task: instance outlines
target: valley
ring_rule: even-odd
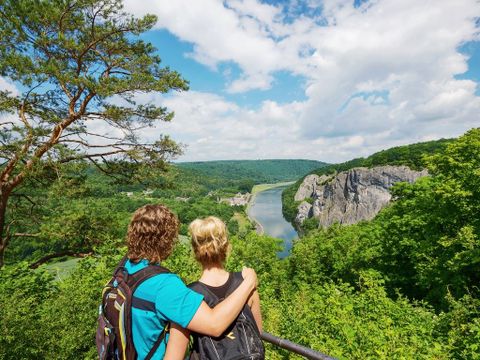
[[[386,150],[367,158],[309,169],[293,178],[288,172],[297,167],[296,160],[282,161],[271,180],[284,182],[267,184],[265,173],[252,177],[251,168],[263,168],[263,163],[248,162],[245,169],[234,161],[235,172],[230,174],[228,162],[213,165],[215,170],[209,175],[203,162],[199,169],[171,164],[166,172],[145,175],[137,182],[117,182],[86,163],[64,166],[61,177],[56,178],[43,190],[33,183],[23,186],[22,197],[16,198],[9,216],[15,219],[14,234],[5,255],[5,265],[0,272],[0,319],[12,325],[0,335],[0,358],[9,358],[3,348],[16,353],[41,349],[41,358],[72,358],[82,351],[84,358],[94,359],[94,351],[90,336],[94,328],[100,289],[125,251],[124,234],[132,212],[146,203],[162,203],[172,209],[181,221],[180,239],[173,253],[164,264],[188,283],[199,278],[199,268],[191,254],[187,226],[194,218],[215,215],[227,224],[232,250],[225,266],[233,272],[250,265],[257,270],[265,330],[340,359],[389,358],[416,358],[475,359],[480,327],[478,284],[479,214],[480,210],[478,174],[480,163],[480,131],[474,129],[458,139],[418,144]],[[249,204],[233,205],[223,199],[251,193]],[[281,350],[267,347],[267,359],[285,359]],[[51,337],[52,329],[67,329],[74,325],[78,334],[57,330],[55,341]],[[82,254],[83,258],[54,257],[67,252]],[[396,356],[390,353],[394,342]],[[33,332],[37,335],[33,339],[27,335]],[[29,268],[39,262],[38,269]]]

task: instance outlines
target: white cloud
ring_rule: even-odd
[[[151,140],[160,133],[170,134],[174,139],[185,142],[188,146],[183,160],[244,159],[249,158],[288,158],[304,148],[299,146],[301,142],[298,136],[300,128],[290,121],[292,114],[297,114],[302,107],[301,103],[293,103],[282,105],[272,101],[265,101],[257,111],[246,109],[226,100],[220,96],[213,94],[191,91],[166,97],[159,95],[151,97],[143,96],[142,101],[153,101],[175,111],[175,119],[170,123],[162,123],[157,125],[157,131],[145,130],[143,135]],[[309,156],[305,151],[305,157]]]
[[[480,3],[475,0],[446,0],[428,1],[406,0],[371,0],[355,8],[352,0],[310,0],[309,6],[322,6],[322,18],[301,16],[287,22],[281,8],[252,0],[152,1],[149,7],[142,3],[126,0],[126,9],[137,14],[152,12],[159,16],[158,27],[167,29],[181,39],[194,44],[193,59],[212,68],[223,62],[231,61],[238,65],[243,74],[226,84],[230,92],[242,92],[274,86],[275,72],[283,70],[306,78],[306,101],[280,105],[272,101],[264,102],[258,110],[242,108],[218,95],[194,93],[177,95],[165,100],[166,104],[176,110],[177,117],[169,128],[179,140],[190,144],[186,159],[288,157],[305,157],[331,161],[340,161],[392,146],[435,138],[456,136],[479,123],[480,98],[475,94],[477,84],[471,80],[459,80],[454,76],[466,72],[468,58],[459,52],[459,47],[466,42],[479,40],[479,32],[474,19],[480,16]],[[290,3],[294,8],[299,1]]]
[[[16,114],[8,113],[4,113],[0,112],[0,129],[3,131],[10,131],[12,125],[21,123],[19,118]],[[10,92],[10,96],[19,96],[19,91],[15,85],[10,81],[0,76],[0,91],[6,91]]]
[[[10,81],[2,77],[0,77],[0,91],[9,91],[11,96],[18,96],[19,94],[19,92],[16,86]]]
[[[214,68],[221,62],[233,61],[239,65],[244,73],[243,78],[232,84],[231,92],[247,91],[256,88],[265,89],[270,87],[272,78],[268,75],[272,72],[283,68],[279,60],[282,55],[274,40],[270,37],[277,28],[283,28],[280,22],[274,20],[280,15],[281,9],[268,5],[262,4],[255,0],[233,0],[225,2],[216,0],[191,1],[187,0],[168,1],[164,0],[152,1],[151,7],[146,7],[144,3],[128,0],[124,2],[127,10],[138,15],[153,11],[158,17],[158,28],[165,28],[183,40],[194,44],[194,52],[190,56],[204,65]],[[245,82],[247,78],[250,83]]]

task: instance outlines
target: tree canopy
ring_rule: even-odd
[[[334,225],[327,229],[312,228],[295,241],[288,257],[279,260],[275,254],[281,249],[281,240],[254,233],[252,224],[240,224],[241,215],[245,216],[245,209],[231,207],[205,195],[210,186],[220,186],[215,180],[185,175],[186,168],[175,174],[169,191],[145,191],[145,187],[129,185],[130,196],[125,193],[123,184],[112,184],[104,173],[83,164],[66,164],[61,177],[54,180],[47,190],[34,188],[34,183],[26,182],[22,191],[43,204],[29,217],[30,205],[26,200],[17,210],[26,219],[15,226],[18,232],[39,232],[36,238],[13,238],[6,255],[6,265],[0,271],[0,359],[68,359],[73,358],[96,359],[93,337],[97,310],[102,288],[126,250],[124,239],[130,217],[135,209],[147,203],[163,203],[177,213],[182,223],[181,233],[185,234],[187,224],[195,218],[213,214],[228,222],[232,250],[226,265],[229,270],[238,271],[244,266],[252,266],[258,273],[264,327],[268,332],[341,359],[479,359],[480,329],[479,263],[480,235],[479,210],[480,129],[472,129],[463,136],[454,140],[440,153],[424,158],[431,175],[412,184],[395,184],[395,200],[374,219],[349,226]],[[192,255],[188,238],[181,235],[174,252],[164,264],[188,283],[198,279],[200,270]],[[46,253],[64,250],[91,251],[95,254],[82,259],[71,258],[53,261],[33,268]],[[297,359],[294,355],[266,344],[267,359]]]
[[[155,25],[156,17],[150,14],[138,19],[124,12],[121,0],[0,0],[0,75],[14,83],[18,91],[0,91],[0,112],[4,114],[0,127],[0,267],[3,262],[3,253],[11,237],[10,226],[16,219],[8,219],[7,204],[10,197],[27,178],[55,175],[59,164],[80,160],[89,161],[105,173],[130,179],[139,175],[139,165],[150,170],[163,170],[166,161],[181,153],[182,148],[165,134],[146,142],[140,130],[154,125],[159,121],[170,121],[174,114],[164,107],[139,101],[138,94],[150,92],[166,93],[170,90],[187,90],[187,82],[175,71],[160,66],[161,60],[154,46],[138,37]]]

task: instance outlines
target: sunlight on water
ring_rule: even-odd
[[[281,194],[285,187],[279,187],[261,192],[256,195],[255,201],[250,208],[249,213],[250,216],[258,221],[263,227],[266,234],[284,240],[284,250],[278,253],[278,257],[282,258],[288,255],[292,245],[292,240],[298,237],[298,234],[291,224],[284,219],[282,212]]]

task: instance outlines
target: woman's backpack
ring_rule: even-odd
[[[263,344],[261,340],[259,331],[252,313],[247,303],[236,319],[226,330],[220,337],[212,337],[205,335],[195,334],[193,343],[190,354],[190,360],[200,359],[205,360],[209,359],[214,360],[240,360],[244,359],[257,360],[263,360],[265,357]],[[197,281],[189,285],[190,288],[204,295],[204,299],[209,306],[213,307],[223,300],[218,298],[205,284]],[[232,273],[233,279],[232,283],[226,293],[225,298],[229,295],[240,285],[243,280],[241,273]]]
[[[124,257],[116,269],[113,276],[103,289],[102,296],[102,303],[99,308],[98,322],[96,336],[96,342],[98,354],[100,360],[133,360],[137,359],[137,354],[133,344],[132,325],[132,307],[148,311],[155,311],[155,303],[138,298],[133,295],[137,287],[144,281],[156,275],[164,273],[169,273],[169,270],[157,265],[150,265],[132,274],[128,274],[125,265],[128,257]],[[165,327],[164,331],[162,332],[145,359],[148,360],[152,357],[164,338],[168,327]]]

